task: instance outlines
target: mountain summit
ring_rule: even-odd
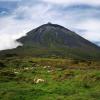
[[[22,43],[24,45],[21,47],[19,47],[15,49],[11,50],[3,51],[7,54],[15,54],[19,56],[28,56],[45,57],[57,57],[70,58],[74,58],[81,59],[79,58],[89,59],[97,57],[100,49],[99,47],[85,39],[74,32],[62,26],[56,24],[48,23],[34,29],[27,33],[27,35],[17,40],[17,41]],[[91,49],[91,53],[90,51]]]

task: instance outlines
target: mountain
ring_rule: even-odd
[[[6,56],[11,56],[15,55],[20,56],[25,56],[48,57],[55,57],[60,58],[58,57],[67,58],[75,58],[80,59],[82,58],[87,59],[91,59],[98,58],[100,53],[99,51],[100,49],[99,47],[85,39],[74,32],[62,26],[56,24],[48,23],[34,29],[27,33],[27,36],[25,36],[17,40],[17,41],[22,43],[24,45],[19,47],[15,49],[2,51],[3,53],[1,54],[6,54]]]
[[[40,46],[49,48],[54,47],[61,47],[59,48],[66,47],[76,48],[89,49],[94,49],[98,48],[97,46],[81,37],[74,32],[71,31],[59,25],[49,23],[44,25],[43,25],[27,33],[27,36],[23,37],[16,41],[22,42],[20,43],[23,43],[23,46],[32,46],[30,47],[35,46],[35,47],[39,46],[40,48]]]

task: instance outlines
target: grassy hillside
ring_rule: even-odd
[[[15,57],[17,58],[11,57],[13,58],[8,58],[0,60],[0,100],[81,100],[100,100],[100,62],[88,61],[80,60],[64,59],[60,59],[40,58],[21,58]]]
[[[50,58],[61,58],[72,59],[87,60],[96,60],[100,61],[100,51],[93,50],[89,51],[91,50],[85,50],[77,48],[64,48],[66,47],[60,48],[61,47],[57,48],[46,48],[40,47],[42,48],[34,47],[18,47],[18,48],[10,50],[1,51],[0,54],[0,58],[13,57],[35,57]]]

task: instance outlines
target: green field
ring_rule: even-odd
[[[67,59],[57,59],[39,58],[8,58],[0,60],[0,100],[100,100],[100,64],[99,62],[89,61],[82,61]]]

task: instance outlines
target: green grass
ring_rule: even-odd
[[[74,62],[69,60],[63,59],[58,59],[38,58],[25,58],[21,59],[17,58],[15,59],[11,58],[0,61],[4,64],[1,65],[5,64],[5,67],[1,67],[0,72],[0,100],[100,100],[100,70],[98,69],[99,65],[100,64],[96,62],[92,62],[92,67],[87,64],[89,63],[85,62],[80,62],[76,63]],[[36,83],[34,79],[42,79],[45,81],[43,82]],[[94,68],[93,66],[94,64]]]

